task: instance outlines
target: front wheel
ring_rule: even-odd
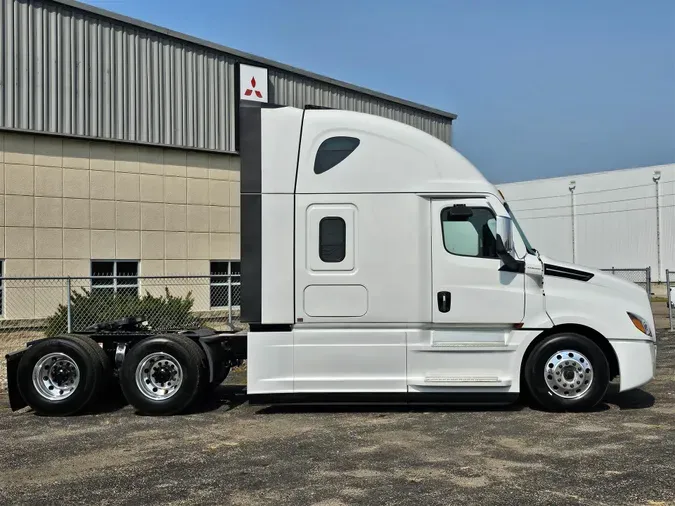
[[[579,334],[567,333],[553,335],[538,343],[532,351],[524,367],[524,378],[530,394],[534,401],[545,409],[553,411],[572,411],[592,408],[600,402],[606,393],[609,383],[609,365],[607,359],[599,346],[589,339]]]

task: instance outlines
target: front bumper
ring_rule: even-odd
[[[611,344],[616,353],[619,365],[620,383],[620,391],[624,391],[637,388],[647,383],[654,378],[656,370],[656,352],[657,350],[655,341],[621,340],[612,340]]]

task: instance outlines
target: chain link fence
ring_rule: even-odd
[[[671,331],[675,330],[674,329],[675,305],[675,271],[670,270],[666,270],[666,281],[667,301],[669,321],[669,326]]]
[[[641,268],[613,268],[601,269],[603,271],[619,277],[632,282],[644,288],[650,297],[652,293],[651,280],[652,280],[651,273],[651,267]]]
[[[123,276],[0,278],[0,340],[8,337],[27,340],[69,332],[84,331],[96,323],[132,316],[143,317],[153,329],[162,330],[207,326],[217,330],[232,330],[240,327],[240,279],[238,275],[211,274],[196,276],[159,276],[155,277]]]
[[[238,273],[182,276],[123,276],[59,277],[24,277],[0,278],[0,339],[8,337],[27,340],[68,332],[84,331],[96,323],[131,316],[143,317],[154,330],[165,330],[206,326],[222,331],[240,328],[240,278]],[[651,267],[639,269],[615,268],[602,270],[638,284],[651,294]],[[666,271],[668,303],[671,330],[675,311],[675,271]]]

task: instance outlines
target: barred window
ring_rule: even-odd
[[[138,272],[139,262],[126,260],[122,261],[114,260],[106,261],[91,261],[91,283],[92,293],[101,294],[129,296],[138,296],[139,292]]]
[[[240,300],[241,292],[240,288],[241,284],[240,277],[241,273],[239,261],[210,261],[210,308],[229,308],[231,306],[237,308],[240,306]]]

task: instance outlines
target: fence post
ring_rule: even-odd
[[[71,278],[67,276],[67,332],[70,333],[72,332],[72,324],[71,301]]]
[[[232,281],[231,274],[228,274],[228,324],[232,329]]]
[[[648,266],[646,270],[646,276],[647,292],[649,297],[651,297],[652,293],[651,288],[651,266]]]
[[[672,307],[673,301],[671,295],[671,289],[670,276],[671,272],[667,268],[665,272],[666,276],[666,280],[667,300],[669,320],[670,330],[673,331],[673,320]]]

